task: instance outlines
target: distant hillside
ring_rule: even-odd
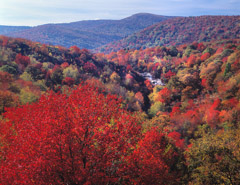
[[[8,34],[13,32],[17,32],[25,30],[32,28],[28,26],[8,26],[0,25],[0,35],[3,35]]]
[[[195,41],[201,42],[225,39],[235,39],[240,38],[240,16],[201,16],[199,17],[178,17],[173,19],[169,19],[161,22],[157,24],[151,26],[139,32],[129,36],[119,41],[114,42],[107,45],[103,47],[99,48],[98,52],[99,51],[108,53],[112,51],[117,51],[117,50],[126,48],[130,49],[134,48],[138,49],[142,47],[142,48],[146,48],[150,47],[168,45],[179,45],[184,44],[191,43]]]
[[[173,17],[163,16],[144,13],[139,13],[123,19],[119,20],[98,20],[82,21],[70,23],[60,24],[50,24],[37,26],[30,29],[25,30],[21,30],[16,32],[5,33],[5,35],[15,37],[24,38],[43,43],[51,44],[56,45],[61,45],[67,47],[75,45],[81,48],[93,49],[114,41],[119,40],[127,36],[143,29],[149,26]]]
[[[74,45],[68,49],[60,46],[53,46],[18,38],[12,38],[4,36],[0,36],[0,115],[5,111],[4,107],[13,107],[22,104],[34,102],[43,94],[48,90],[61,91],[63,92],[69,88],[84,83],[97,87],[98,89],[110,94],[115,94],[123,98],[127,107],[128,105],[128,110],[147,110],[149,107],[149,102],[148,95],[150,92],[144,84],[145,79],[137,73],[131,75],[132,71],[124,66],[109,62],[102,58],[101,55],[93,54],[86,49],[80,49]],[[138,99],[134,97],[138,92],[142,94],[141,104],[139,104]]]

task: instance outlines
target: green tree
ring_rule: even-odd
[[[52,82],[54,85],[61,84],[63,79],[63,72],[61,68],[56,68],[55,70],[54,68],[52,75],[51,73],[51,78]]]
[[[11,65],[2,65],[4,66],[0,67],[0,71],[8,72],[10,74],[17,75],[18,73],[18,67],[15,63],[11,63]]]
[[[21,104],[31,103],[37,101],[39,97],[33,92],[31,91],[29,87],[26,87],[22,89],[20,93],[20,100]]]
[[[69,66],[63,70],[63,78],[69,77],[75,79],[73,80],[77,81],[79,77],[79,72],[77,67],[72,65]]]
[[[27,67],[26,72],[28,72],[31,76],[34,81],[40,80],[44,78],[45,76],[45,72],[46,71],[42,70],[42,64],[39,63],[39,64],[32,65]]]
[[[188,148],[187,153],[186,151],[188,165],[190,174],[190,181],[194,184],[228,184],[235,185],[240,184],[240,129],[232,129],[215,131],[211,130],[208,126],[204,125],[197,134],[202,137],[192,141],[192,146]]]
[[[152,105],[148,111],[148,114],[152,117],[153,117],[160,111],[164,111],[164,103],[163,103],[159,101],[156,102]]]
[[[113,72],[110,77],[110,80],[114,83],[119,83],[121,79],[119,75],[115,72]]]
[[[2,114],[5,110],[5,108],[9,107],[13,107],[17,106],[19,102],[18,103],[18,99],[17,95],[16,95],[13,93],[9,91],[4,91],[0,90],[0,114]]]

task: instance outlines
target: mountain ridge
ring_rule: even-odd
[[[20,31],[32,28],[31,26],[12,26],[4,25],[0,25],[0,35],[8,34],[8,33]]]
[[[108,53],[112,51],[116,51],[122,49],[136,49],[168,45],[175,45],[188,44],[195,41],[200,42],[225,39],[235,39],[240,38],[240,16],[198,16],[194,17],[178,17],[160,22],[146,28],[123,39],[106,45],[102,47],[97,49],[96,51],[104,52]]]
[[[65,47],[69,47],[75,45],[81,48],[93,49],[114,41],[119,40],[127,36],[143,29],[149,26],[167,19],[173,18],[175,17],[158,15],[146,13],[140,13],[118,20],[98,20],[80,21],[69,23],[47,24],[37,26],[24,30],[14,32],[6,33],[3,35],[20,38],[23,38],[47,44],[57,45],[61,45]]]

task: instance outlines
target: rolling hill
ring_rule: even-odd
[[[169,19],[174,17],[157,15],[145,13],[139,13],[123,19],[119,20],[95,20],[74,22],[70,23],[58,24],[49,24],[33,27],[29,29],[21,30],[15,32],[3,33],[2,34],[13,37],[23,38],[43,43],[56,45],[60,45],[65,47],[69,47],[75,45],[81,48],[93,49],[114,41],[119,40],[125,37],[143,29],[156,23]]]
[[[32,28],[28,26],[8,26],[0,25],[0,35],[3,35],[8,34],[13,32],[17,32],[25,30]]]
[[[200,16],[198,17],[178,17],[173,19],[169,19],[156,24],[149,27],[137,33],[131,35],[119,41],[114,42],[100,48],[97,51],[105,52],[108,53],[112,51],[115,51],[126,48],[129,49],[136,48],[134,49],[144,48],[167,45],[167,46],[174,45],[188,44],[195,41],[200,42],[207,42],[216,40],[227,39],[236,39],[240,38],[240,16]]]

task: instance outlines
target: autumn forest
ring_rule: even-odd
[[[0,40],[0,184],[6,185],[15,184],[63,184],[67,185],[126,184],[190,184],[217,184],[240,185],[240,16],[201,16],[199,17],[155,17],[153,24],[135,28],[128,34],[104,43],[96,43],[96,47],[86,49],[74,45],[67,47],[1,35]],[[114,33],[115,27],[109,26],[109,33]]]

